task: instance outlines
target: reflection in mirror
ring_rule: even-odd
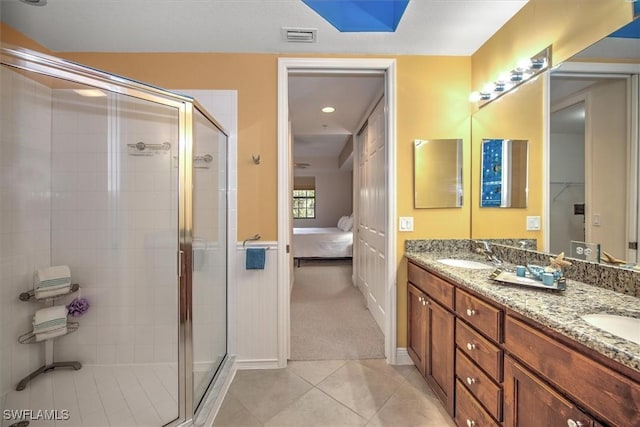
[[[429,140],[414,140],[414,208],[446,208],[461,207],[463,202],[462,183],[462,139],[433,139]]]
[[[496,207],[525,208],[527,204],[527,180],[528,144],[526,140],[497,139],[484,139],[482,143],[481,190],[481,207]]]
[[[561,104],[557,105],[551,112],[550,121],[550,143],[549,168],[550,202],[549,206],[550,252],[559,253],[567,250],[570,241],[586,241],[584,219],[585,197],[585,102],[581,100],[575,103],[569,102],[568,106]]]
[[[634,242],[638,242],[638,93],[637,84],[640,71],[640,21],[636,21],[589,47],[555,69],[551,74],[550,84],[549,197],[549,251],[555,253],[568,250],[571,239],[600,244],[602,251],[633,264],[638,263]]]

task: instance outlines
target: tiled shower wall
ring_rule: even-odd
[[[21,378],[44,363],[44,356],[41,345],[20,345],[17,340],[20,335],[31,330],[32,316],[36,306],[31,303],[18,301],[19,294],[32,286],[34,269],[50,264],[50,186],[51,90],[45,86],[6,68],[0,67],[0,85],[2,92],[0,99],[0,261],[0,396],[4,396]]]
[[[52,170],[52,264],[70,265],[74,281],[80,284],[82,296],[89,299],[92,308],[78,320],[80,324],[78,332],[55,340],[55,353],[58,360],[79,360],[86,364],[177,362],[177,274],[176,270],[177,226],[177,169],[175,159],[178,149],[178,117],[175,109],[120,96],[87,98],[79,96],[71,90],[55,90],[53,97]],[[149,144],[171,143],[171,150],[149,150],[150,155],[139,155],[127,146],[138,142]]]

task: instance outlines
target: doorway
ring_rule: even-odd
[[[545,236],[546,245],[552,253],[568,252],[570,239],[599,244],[601,253],[632,262],[636,261],[636,251],[630,246],[637,238],[637,115],[631,107],[637,103],[637,77],[628,73],[626,67],[613,68],[611,73],[595,72],[591,70],[596,64],[574,64],[570,70],[558,69],[551,74],[549,96],[550,108],[547,186],[549,222]],[[579,197],[581,192],[583,201],[576,200],[565,206],[564,213],[554,215],[554,204],[572,197]],[[584,223],[584,233],[579,231],[569,239],[568,228],[577,228],[580,219]],[[563,148],[558,148],[559,139],[565,143]]]
[[[549,192],[550,198],[550,242],[548,250],[552,253],[569,252],[569,241],[586,241],[585,228],[585,100],[571,100],[552,108],[550,120],[550,160],[549,164],[550,184]]]
[[[292,214],[291,199],[293,181],[292,176],[292,142],[290,137],[289,90],[289,77],[302,74],[329,75],[353,75],[372,74],[383,75],[385,99],[383,107],[386,127],[383,165],[386,170],[380,191],[385,196],[382,200],[384,207],[383,225],[384,235],[380,241],[385,257],[377,261],[379,275],[381,279],[384,305],[384,315],[381,320],[386,359],[390,363],[395,363],[396,323],[396,290],[395,286],[396,240],[394,227],[395,209],[395,59],[311,59],[281,58],[279,62],[278,91],[278,247],[278,366],[285,367],[290,354],[290,292],[293,276],[293,255],[290,251],[291,245]],[[354,202],[353,222],[358,224],[357,181],[354,174]],[[354,275],[358,275],[358,251],[356,246],[354,250]],[[354,242],[358,232],[357,228],[354,233]]]

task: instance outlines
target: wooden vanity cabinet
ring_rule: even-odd
[[[426,308],[425,306],[426,294],[410,283],[408,285],[407,303],[408,323],[408,337],[407,350],[416,367],[423,376],[425,375],[425,355],[426,323]]]
[[[460,427],[501,426],[505,427],[550,426],[588,427],[617,426],[640,426],[640,374],[528,318],[477,294],[462,285],[455,285],[410,262],[408,266],[408,352],[427,382]]]
[[[451,310],[453,305],[453,285],[409,262],[408,307],[408,353],[425,379],[451,416],[453,416],[454,396],[454,328],[455,317]]]
[[[579,409],[572,403],[546,384],[534,374],[507,356],[505,357],[504,382],[504,427],[529,427],[552,426],[589,427],[600,426],[597,422]]]
[[[612,426],[640,426],[640,383],[636,375],[632,378],[626,376],[586,354],[571,347],[560,340],[546,334],[532,324],[508,315],[505,321],[505,350],[525,366],[542,381],[549,384],[557,391],[592,415]],[[518,389],[510,386],[515,395],[509,395],[505,384],[505,412],[510,404],[509,410],[517,413],[524,409],[516,407],[521,399],[518,395]],[[539,400],[547,399],[546,395],[539,393],[530,396]],[[505,424],[505,427],[519,425],[523,424]],[[538,412],[532,412],[533,416],[538,416]],[[535,402],[539,406],[545,402]]]

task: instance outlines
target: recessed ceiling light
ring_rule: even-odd
[[[321,111],[325,113],[333,113],[335,110],[335,108],[330,106],[325,106],[327,107],[323,107]]]

